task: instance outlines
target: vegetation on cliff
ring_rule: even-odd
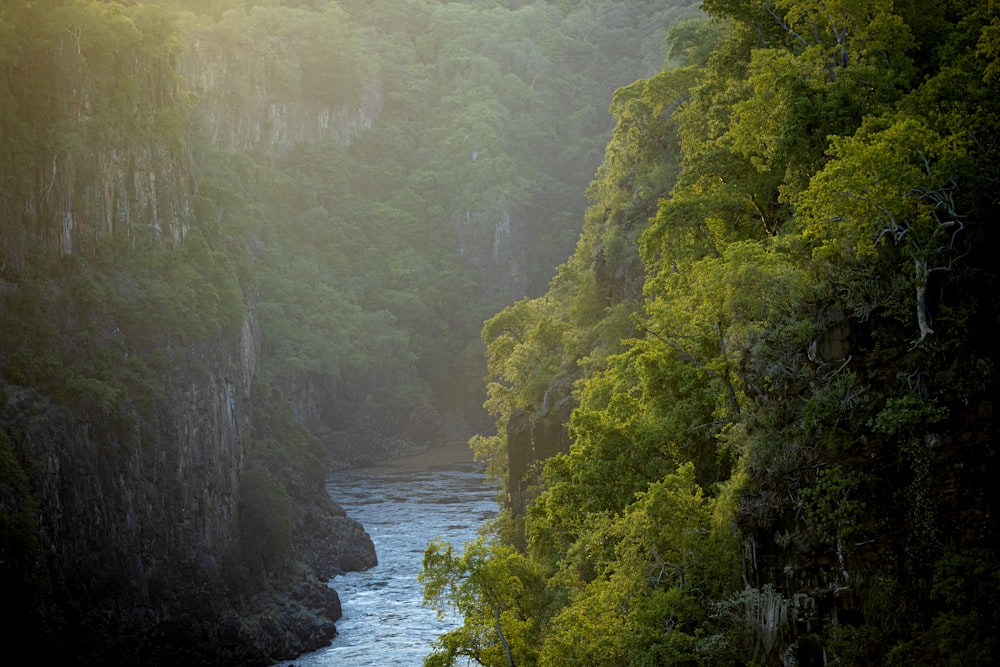
[[[332,445],[339,461],[377,458],[428,444],[442,435],[465,438],[482,414],[482,345],[478,335],[484,319],[521,296],[542,293],[556,265],[571,251],[585,203],[583,189],[597,167],[612,123],[606,99],[616,87],[658,67],[665,26],[693,11],[691,2],[494,3],[496,2],[417,2],[263,3],[246,8],[180,3],[195,13],[182,18],[194,55],[188,76],[199,97],[198,112],[205,121],[206,143],[237,150],[211,156],[199,185],[207,216],[253,240],[265,368],[311,430]],[[317,58],[326,73],[347,78],[317,83]]]
[[[461,554],[450,545],[433,543],[425,555],[424,583],[428,602],[463,613],[465,625],[441,637],[426,665],[454,665],[470,657],[485,665],[874,665],[982,664],[997,652],[997,508],[988,488],[996,474],[997,316],[996,230],[998,13],[991,2],[815,2],[811,0],[714,0],[703,3],[712,19],[681,24],[670,33],[670,57],[660,73],[617,90],[611,107],[618,123],[594,183],[582,237],[544,296],[515,303],[485,323],[490,409],[497,420],[497,434],[472,441],[507,490],[508,512]],[[507,478],[547,445],[521,437],[553,411],[565,415],[564,452],[535,464],[522,479]]]

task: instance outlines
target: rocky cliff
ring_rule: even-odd
[[[836,310],[804,355],[809,357],[819,375],[847,367],[854,373],[836,411],[852,438],[850,454],[842,456],[837,470],[820,472],[825,454],[804,438],[792,437],[784,445],[786,457],[798,457],[800,469],[814,470],[797,481],[810,487],[797,504],[786,500],[797,487],[790,475],[754,476],[738,511],[744,582],[760,594],[746,601],[759,631],[750,652],[760,662],[779,659],[799,665],[824,664],[824,656],[836,652],[842,661],[866,650],[872,626],[884,632],[896,613],[904,613],[915,621],[929,612],[916,601],[930,586],[932,600],[951,599],[942,613],[963,619],[955,626],[973,627],[967,616],[991,585],[977,573],[977,559],[990,560],[988,549],[997,539],[995,500],[988,490],[995,466],[995,391],[990,385],[988,352],[974,343],[964,352],[977,363],[967,363],[963,378],[944,366],[927,381],[927,390],[940,404],[889,400],[880,413],[872,410],[870,397],[890,392],[903,374],[896,372],[910,354],[911,335],[881,314],[864,320]],[[753,395],[753,400],[774,410],[804,385],[790,383],[777,393]],[[936,629],[915,642],[914,650],[931,655]],[[896,594],[906,599],[901,611],[889,602]]]
[[[178,72],[184,46],[160,8],[92,3],[4,8],[3,27],[11,29],[10,49],[3,53],[4,77],[0,210],[0,578],[6,592],[0,637],[6,645],[41,657],[115,664],[264,664],[328,642],[340,611],[336,595],[324,582],[334,569],[365,568],[375,563],[374,548],[362,528],[337,508],[326,493],[320,446],[281,411],[284,400],[259,380],[260,338],[252,279],[238,266],[240,251],[224,250],[202,230],[193,205],[199,186],[191,144],[196,100]]]
[[[9,280],[23,269],[28,256],[93,253],[101,239],[119,235],[133,243],[154,239],[177,244],[193,221],[192,201],[196,188],[187,137],[191,99],[169,72],[174,53],[141,54],[128,59],[120,45],[103,42],[103,35],[90,38],[81,23],[96,18],[84,16],[36,17],[37,8],[27,7],[13,21],[51,20],[51,34],[42,34],[33,42],[14,50],[6,71],[5,119],[1,144],[0,176],[5,184],[0,194],[0,205],[4,213],[0,250],[0,268]],[[120,29],[133,39],[144,38],[133,24],[120,28],[107,16],[108,30]],[[77,42],[57,33],[58,29],[82,31]],[[91,64],[110,66],[109,60],[121,70],[116,73]]]
[[[345,58],[361,58],[361,47],[329,13],[288,13],[270,16],[258,6],[246,14],[231,12],[222,21],[209,23],[191,19],[184,26],[187,49],[178,66],[191,93],[197,98],[197,113],[212,145],[219,150],[282,153],[298,142],[331,140],[348,145],[359,133],[371,129],[384,103],[378,78],[364,77],[355,64],[342,62]],[[325,28],[331,42],[339,37],[338,53],[317,54],[316,36]],[[339,67],[346,69],[351,80],[324,81],[317,70],[331,71]],[[285,28],[277,28],[273,22],[285,23]]]

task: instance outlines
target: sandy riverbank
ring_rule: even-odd
[[[377,471],[413,471],[424,470],[459,463],[470,463],[474,462],[473,454],[467,442],[456,441],[432,448],[418,454],[402,457],[386,463],[366,468]]]

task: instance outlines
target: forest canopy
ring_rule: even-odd
[[[668,34],[668,59],[661,71],[615,91],[611,108],[617,123],[594,181],[582,236],[544,295],[515,303],[486,321],[489,407],[497,433],[472,440],[504,490],[505,512],[462,552],[436,542],[426,551],[424,575],[427,602],[462,612],[466,624],[441,638],[427,665],[458,665],[468,657],[487,665],[977,664],[996,651],[998,567],[995,505],[987,499],[994,463],[996,288],[997,135],[997,8],[986,2],[816,2],[812,0],[705,0],[706,19],[677,24]],[[543,429],[552,414],[566,426],[560,436]]]

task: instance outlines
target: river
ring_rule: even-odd
[[[459,624],[457,619],[438,620],[435,610],[422,605],[422,589],[417,580],[426,546],[437,536],[459,547],[476,537],[478,528],[497,513],[494,487],[485,479],[482,466],[469,460],[443,460],[440,455],[409,460],[383,467],[342,471],[331,477],[328,487],[332,497],[353,518],[361,522],[374,541],[379,563],[368,571],[348,573],[335,577],[331,583],[341,598],[343,616],[337,623],[338,634],[329,646],[278,665],[304,667],[420,667],[435,638]]]

